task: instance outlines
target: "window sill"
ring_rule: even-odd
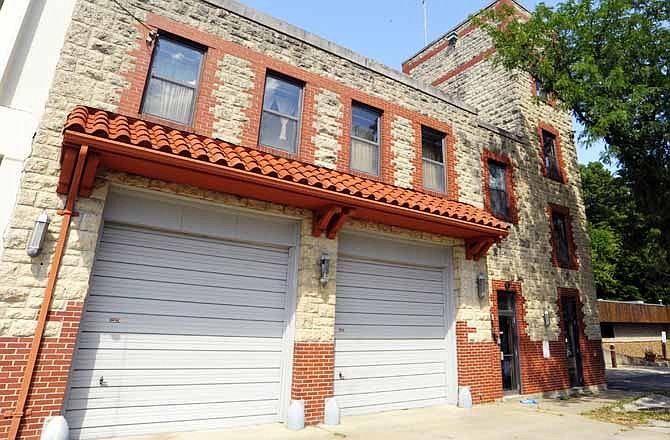
[[[182,124],[168,119],[164,119],[160,117],[145,113],[138,113],[138,118],[150,123],[160,124],[160,125],[175,129],[176,130],[199,134],[202,133],[196,133],[193,125]]]
[[[575,270],[575,271],[579,270],[579,264],[575,262],[567,263],[561,263],[554,261],[553,260],[553,265],[558,268],[568,270]]]
[[[299,160],[300,156],[299,152],[289,152],[289,151],[273,147],[257,144],[253,148],[257,150],[261,151],[281,157],[288,159],[295,160]]]

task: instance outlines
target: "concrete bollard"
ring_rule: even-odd
[[[68,424],[65,418],[61,416],[55,416],[53,417],[47,417],[44,422],[40,440],[69,440],[69,429]]]
[[[617,368],[617,362],[615,348],[614,344],[610,344],[610,348],[611,364],[612,368]]]
[[[304,401],[300,400],[292,400],[289,407],[288,413],[287,428],[291,430],[300,430],[304,428],[305,424]]]
[[[458,407],[463,408],[472,408],[473,404],[470,389],[470,387],[459,387],[458,394]]]
[[[325,398],[325,411],[324,424],[332,426],[340,424],[340,409],[337,403],[336,398]]]

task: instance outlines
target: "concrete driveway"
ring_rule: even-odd
[[[609,392],[596,397],[573,398],[566,401],[541,399],[538,406],[521,405],[517,398],[496,404],[479,406],[469,410],[446,406],[391,412],[364,416],[344,417],[341,425],[334,427],[309,427],[301,431],[293,432],[278,424],[258,427],[220,431],[141,437],[142,440],[256,440],[260,439],[285,440],[378,440],[436,440],[440,439],[487,440],[556,440],[560,439],[571,440],[580,439],[597,440],[606,439],[635,440],[669,439],[670,430],[658,428],[639,428],[628,430],[619,425],[600,422],[581,416],[582,412],[631,396],[630,392]]]
[[[622,367],[615,369],[607,369],[608,389],[638,392],[657,392],[661,391],[670,392],[670,368],[656,367],[639,367]]]

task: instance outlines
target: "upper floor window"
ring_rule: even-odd
[[[575,257],[573,254],[573,249],[571,233],[571,229],[569,223],[569,215],[561,210],[551,208],[551,225],[552,233],[553,253],[555,262],[559,267],[570,268],[575,268]]]
[[[548,99],[548,92],[543,88],[542,84],[537,78],[533,78],[534,86],[535,96],[545,99]]]
[[[379,175],[381,142],[380,127],[381,112],[375,109],[353,102],[352,107],[351,138],[351,150],[350,167],[355,170],[367,173],[373,175]]]
[[[204,50],[188,43],[161,34],[155,46],[141,112],[189,126],[192,122],[204,54]]]
[[[511,215],[510,208],[510,201],[507,182],[507,174],[508,170],[507,165],[497,161],[490,160],[488,161],[489,187],[489,192],[491,212],[497,217],[506,219],[510,219]]]
[[[425,126],[421,126],[422,146],[422,160],[423,186],[428,189],[440,192],[445,192],[446,181],[444,151],[444,146],[445,134]]]
[[[561,171],[560,171],[557,148],[557,135],[548,131],[542,128],[541,133],[541,138],[544,161],[544,169],[547,176],[555,180],[562,181]]]
[[[302,107],[303,84],[298,81],[273,73],[269,73],[266,78],[260,129],[259,144],[291,152],[296,152],[298,147]]]

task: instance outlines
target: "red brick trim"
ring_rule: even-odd
[[[444,82],[454,77],[475,65],[491,56],[496,51],[496,47],[492,47],[482,52],[471,59],[443,75],[438,78],[431,83],[432,86],[438,86]]]
[[[547,210],[550,229],[550,243],[552,251],[552,264],[557,267],[574,270],[579,270],[579,261],[578,261],[576,245],[574,239],[572,224],[572,217],[569,208],[563,206],[549,203]],[[559,262],[557,258],[556,248],[553,237],[554,237],[554,230],[552,218],[554,212],[564,215],[566,219],[566,223],[568,238],[568,245],[570,257],[570,261],[567,265]]]
[[[76,340],[84,304],[70,301],[64,311],[49,311],[47,322],[62,322],[62,328],[59,337],[47,337],[43,339],[36,365],[31,388],[25,409],[31,414],[24,416],[18,438],[24,440],[39,440],[45,417],[61,415]],[[33,339],[32,337],[0,337],[0,411],[4,412],[16,404],[23,373]],[[0,417],[0,438],[6,438],[11,418]]]
[[[314,97],[319,89],[326,89],[337,94],[344,105],[343,132],[338,140],[342,148],[338,155],[337,169],[388,183],[394,184],[394,172],[391,160],[391,138],[390,125],[393,117],[398,116],[430,126],[437,127],[448,135],[450,142],[447,154],[450,163],[448,196],[452,199],[458,200],[458,189],[456,168],[455,141],[451,125],[405,108],[395,103],[378,98],[324,77],[254,51],[238,44],[214,36],[153,13],[148,13],[147,23],[150,27],[168,32],[201,45],[208,47],[193,127],[184,128],[168,121],[159,121],[164,125],[189,131],[206,136],[211,136],[215,119],[210,109],[215,105],[213,93],[221,82],[216,76],[218,64],[226,54],[248,60],[255,74],[251,106],[243,114],[250,120],[242,130],[242,145],[290,158],[313,163],[315,148],[312,138],[316,133],[313,127],[313,122],[317,116],[314,107]],[[259,146],[258,141],[265,75],[268,69],[299,80],[305,84],[301,130],[300,151],[294,154]],[[382,125],[381,176],[368,176],[349,169],[351,101],[358,101],[383,111]],[[139,111],[150,64],[152,48],[147,46],[144,40],[147,29],[139,27],[141,37],[138,41],[139,48],[129,52],[135,59],[135,69],[123,74],[131,85],[122,91],[118,111],[131,116],[147,119],[146,115],[140,115]],[[422,190],[421,186],[415,189]]]
[[[476,329],[469,327],[465,321],[456,321],[456,330],[458,365],[458,386],[469,386],[474,404],[491,402],[501,399],[503,394],[502,389],[500,357],[499,347],[494,341],[470,342],[468,334],[476,332]]]
[[[566,332],[562,307],[561,298],[565,296],[574,296],[577,301],[578,314],[579,342],[581,354],[582,366],[582,372],[585,386],[589,386],[600,385],[606,383],[604,358],[601,344],[602,340],[589,340],[586,335],[585,330],[583,304],[579,290],[572,288],[565,288],[559,287],[557,290],[557,307],[559,318],[559,325],[561,333],[560,339],[565,341]]]
[[[449,47],[449,42],[447,40],[437,44],[437,45],[430,49],[424,52],[419,56],[402,64],[402,71],[407,74],[410,74],[413,69],[439,53]],[[478,28],[478,26],[469,22],[466,27],[459,31],[457,35],[459,39],[469,34]],[[495,7],[497,11],[501,6],[506,4],[513,7],[515,6],[511,0],[500,0]],[[516,14],[516,16],[524,17],[521,12]]]
[[[455,140],[451,128],[449,124],[440,123],[436,124],[431,121],[420,121],[413,121],[413,126],[415,133],[416,144],[414,164],[415,170],[413,177],[413,183],[414,189],[439,197],[445,197],[454,201],[458,200],[459,196],[458,177],[456,167]],[[441,193],[424,188],[423,183],[422,136],[421,126],[425,126],[445,134],[445,144],[444,151],[445,153],[446,193]]]
[[[333,396],[334,366],[334,343],[320,343],[296,342],[294,346],[291,400],[303,400],[305,404],[305,423],[311,425],[322,423],[324,418],[325,404],[325,399]]]
[[[510,222],[518,225],[519,219],[517,204],[517,198],[515,194],[514,180],[513,178],[514,168],[509,157],[501,153],[497,153],[490,150],[484,149],[482,152],[482,171],[485,209],[495,215],[491,210],[491,205],[489,179],[489,169],[488,165],[489,161],[493,161],[501,163],[506,166],[506,176],[508,201],[510,212],[510,218],[496,217],[502,220]]]
[[[568,180],[562,153],[560,133],[558,129],[544,122],[539,122],[538,127],[539,147],[541,170],[542,174],[546,177],[564,184],[568,184]],[[555,147],[559,170],[560,179],[556,180],[549,176],[545,163],[543,131],[547,131],[555,136],[556,142]]]

